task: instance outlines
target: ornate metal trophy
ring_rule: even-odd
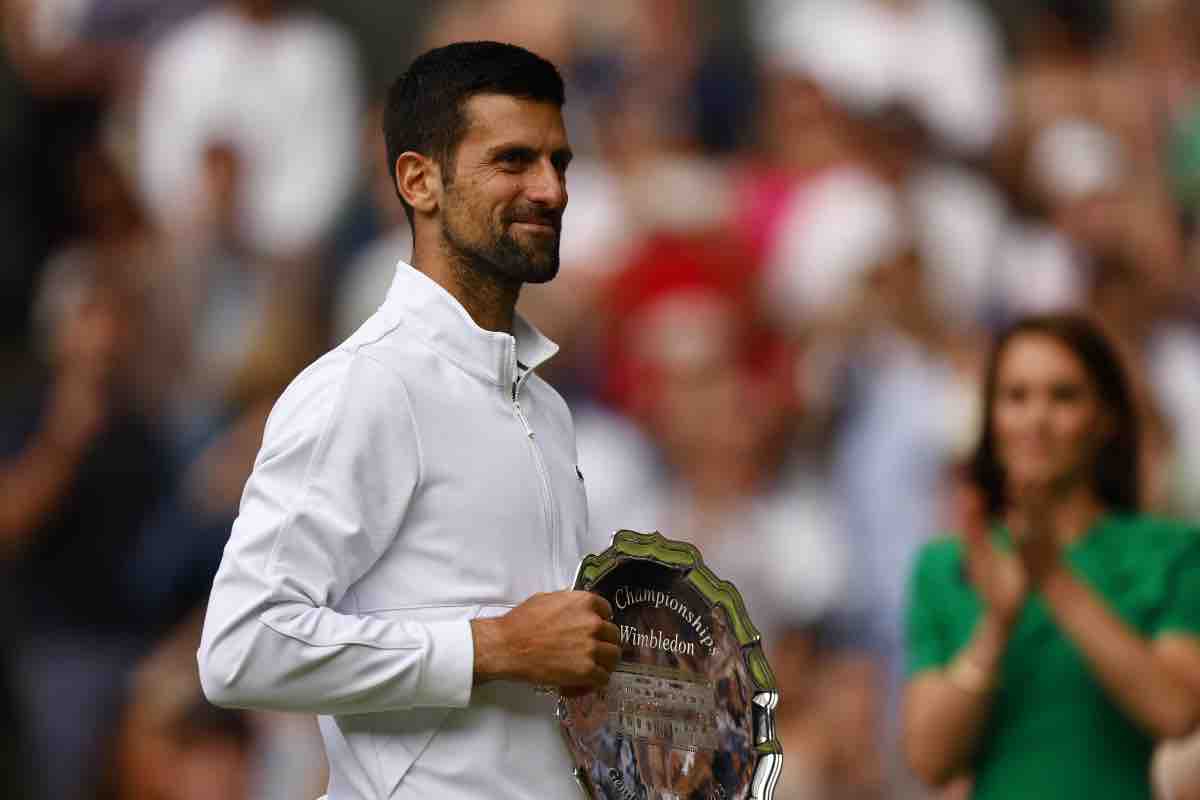
[[[579,567],[574,589],[598,593],[611,603],[621,638],[622,657],[606,689],[559,701],[559,720],[576,766],[575,777],[591,800],[771,800],[782,767],[782,750],[775,734],[774,711],[778,698],[775,679],[761,648],[759,632],[750,621],[737,588],[713,575],[693,545],[624,529],[614,534],[611,546],[601,554],[586,556]]]

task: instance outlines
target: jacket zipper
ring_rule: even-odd
[[[512,400],[515,413],[523,427],[531,447],[540,483],[540,492],[549,535],[549,548],[554,579],[556,583],[560,574],[557,529],[557,514],[549,474],[542,451],[535,434],[520,404],[519,397],[520,384],[524,376],[512,382]]]

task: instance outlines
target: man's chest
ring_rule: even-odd
[[[584,552],[586,532],[586,498],[576,463],[572,431],[549,406],[549,398],[525,391],[515,403],[498,392],[453,386],[441,392],[413,393],[413,408],[420,467],[419,482],[390,548],[373,571],[361,581],[356,593],[372,595],[371,604],[476,602],[481,605],[516,603],[536,592],[565,588]]]

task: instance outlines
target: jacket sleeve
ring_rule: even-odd
[[[364,713],[424,706],[463,707],[470,701],[474,654],[469,621],[422,623],[412,620],[375,618],[338,611],[347,592],[395,542],[421,477],[420,443],[401,376],[363,354],[336,353],[304,371],[274,407],[212,590],[198,656],[202,686],[209,700],[219,705],[330,714]]]

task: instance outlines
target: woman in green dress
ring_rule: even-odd
[[[909,676],[905,691],[904,746],[911,768],[928,783],[939,787],[961,776],[972,776],[974,798],[1076,798],[1126,800],[1151,798],[1150,764],[1156,742],[1189,734],[1200,721],[1200,535],[1194,527],[1141,513],[1139,506],[1139,429],[1132,389],[1113,348],[1093,324],[1074,314],[1027,317],[998,340],[986,373],[983,432],[970,468],[973,487],[963,504],[961,536],[931,541],[920,553],[911,579],[907,626]]]

